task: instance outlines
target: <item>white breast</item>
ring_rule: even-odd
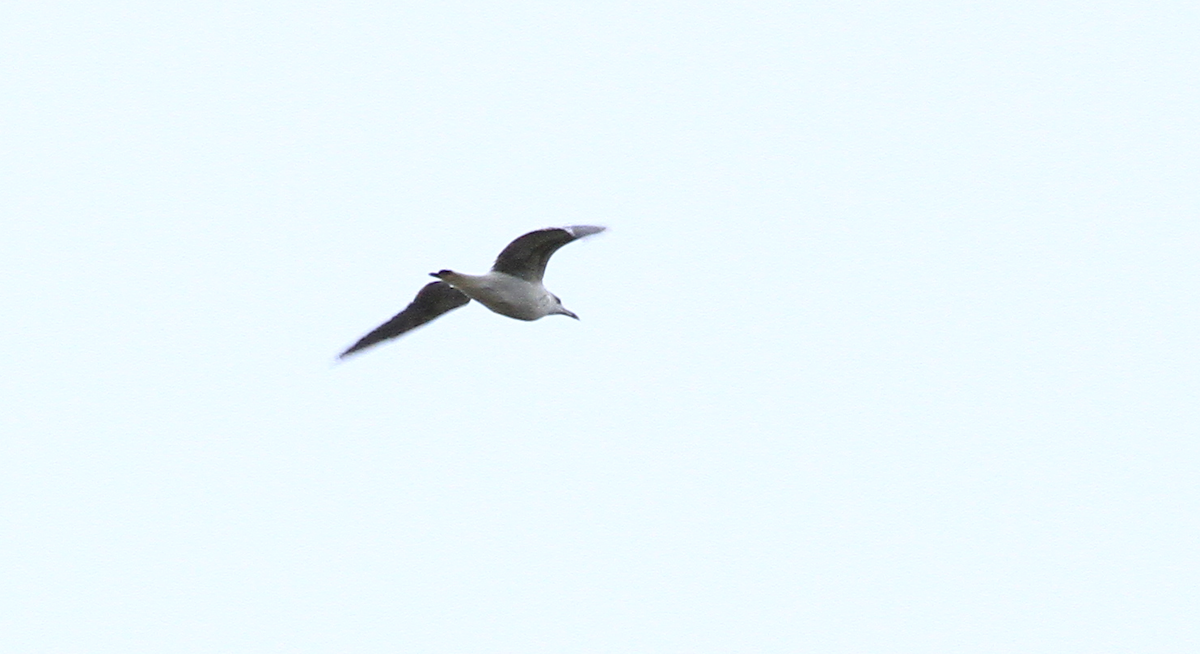
[[[466,275],[459,273],[447,274],[441,278],[472,299],[478,301],[492,311],[512,318],[529,321],[536,320],[550,314],[555,305],[553,297],[542,284],[528,281],[505,273],[490,272],[483,275]]]

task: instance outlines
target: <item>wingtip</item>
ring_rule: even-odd
[[[562,228],[575,238],[580,238],[602,232],[608,229],[604,226],[586,225],[571,225]]]
[[[352,356],[379,343],[377,342],[373,342],[364,344],[363,342],[367,339],[365,337],[336,356],[338,361],[343,361]]]

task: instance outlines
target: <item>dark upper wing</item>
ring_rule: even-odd
[[[468,297],[445,282],[438,281],[430,283],[423,287],[414,300],[401,312],[362,338],[338,357],[343,358],[353,353],[381,342],[401,335],[434,319],[443,314],[466,304],[470,301]]]
[[[605,227],[580,225],[558,228],[547,228],[528,233],[511,242],[501,253],[492,267],[492,271],[506,273],[531,281],[541,281],[549,258],[561,247],[577,239],[603,231]]]

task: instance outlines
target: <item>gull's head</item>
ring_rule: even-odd
[[[578,316],[574,313],[562,306],[561,300],[557,296],[551,295],[554,304],[549,315],[565,315],[577,320],[579,320]]]

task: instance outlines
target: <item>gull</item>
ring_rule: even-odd
[[[564,315],[579,320],[577,315],[563,307],[560,299],[545,288],[542,281],[549,258],[561,247],[575,240],[604,231],[606,227],[583,225],[535,230],[514,240],[501,252],[489,272],[481,275],[471,275],[445,270],[429,274],[439,280],[428,284],[419,291],[415,299],[401,312],[363,337],[338,356],[343,358],[384,341],[395,338],[469,302],[472,298],[496,313],[519,320],[532,321],[551,315]]]

